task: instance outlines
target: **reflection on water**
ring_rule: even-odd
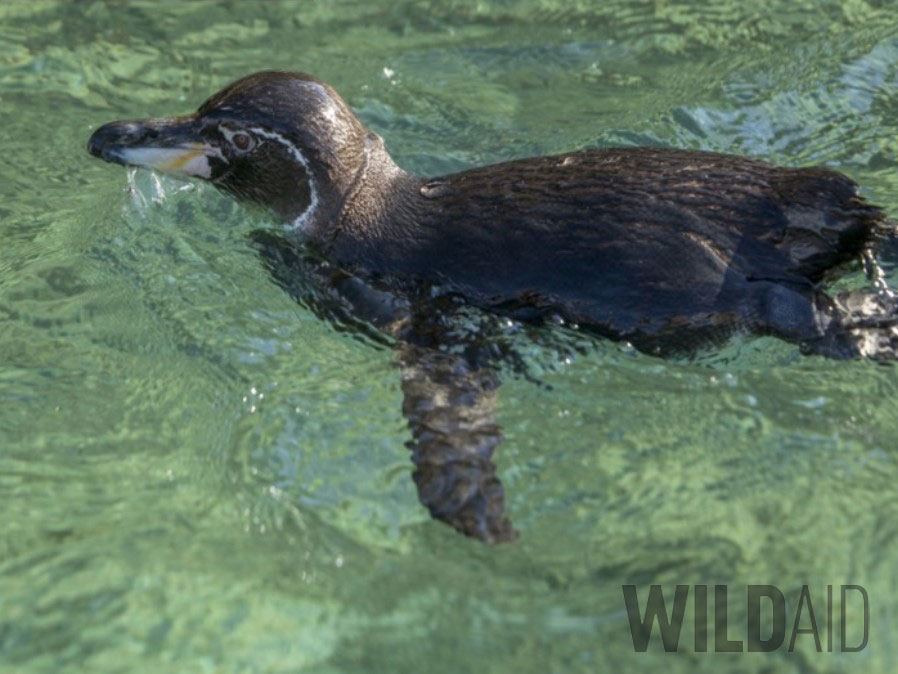
[[[891,672],[898,655],[892,634],[898,518],[894,368],[806,357],[776,339],[742,340],[693,361],[659,361],[604,342],[583,347],[577,334],[515,341],[527,364],[521,377],[510,366],[493,413],[506,436],[494,459],[518,540],[509,546],[483,547],[433,523],[418,505],[399,375],[390,348],[323,320],[270,279],[248,234],[271,225],[207,189],[184,190],[141,173],[130,195],[122,172],[89,159],[83,148],[91,129],[106,119],[190,110],[210,92],[248,71],[277,67],[307,70],[335,85],[408,170],[430,175],[512,157],[608,144],[660,144],[742,152],[789,164],[822,163],[850,173],[870,199],[894,213],[898,14],[888,3],[845,0],[567,4],[533,0],[513,3],[5,3],[0,6],[0,239],[0,490],[5,514],[0,546],[0,668],[12,671],[193,671],[326,671],[495,670],[871,671]],[[870,592],[871,642],[860,654],[817,654],[812,639],[798,638],[795,654],[634,654],[620,585],[777,584],[792,603],[802,585],[861,584]],[[730,625],[744,624],[744,605],[733,603]],[[864,286],[859,268],[838,289]],[[894,286],[894,251],[883,259]]]

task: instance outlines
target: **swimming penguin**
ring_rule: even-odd
[[[468,534],[490,541],[511,539],[515,534],[502,509],[502,493],[490,456],[502,436],[492,416],[498,380],[470,342],[465,356],[450,356],[439,346],[451,336],[444,317],[460,306],[474,306],[489,314],[526,322],[563,321],[656,355],[686,354],[719,343],[736,332],[775,336],[801,345],[802,351],[840,358],[863,356],[894,361],[898,352],[898,314],[889,293],[828,295],[820,286],[896,231],[882,211],[858,197],[856,184],[842,174],[823,168],[781,168],[758,160],[716,153],[659,148],[589,149],[552,156],[516,160],[431,179],[411,175],[394,164],[381,138],[367,129],[328,84],[300,72],[265,71],[240,79],[209,98],[194,114],[173,118],[110,122],[95,130],[88,143],[88,152],[107,161],[200,178],[238,199],[263,205],[291,226],[302,246],[274,234],[256,236],[268,269],[289,290],[292,274],[310,274],[333,290],[337,306],[397,337],[403,374],[404,412],[411,424],[419,495],[434,515]]]

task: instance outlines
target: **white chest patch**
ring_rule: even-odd
[[[311,227],[314,215],[318,206],[318,195],[314,178],[309,162],[299,149],[285,137],[279,133],[251,126],[248,130],[260,137],[271,140],[280,144],[287,149],[290,153],[304,168],[308,176],[310,200],[308,207],[304,212],[295,218],[289,227],[302,233]]]

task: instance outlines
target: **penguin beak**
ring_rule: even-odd
[[[200,134],[200,125],[195,118],[156,119],[129,121],[114,121],[100,127],[90,137],[87,147],[89,153],[103,160],[128,166],[146,167],[170,174],[212,179],[213,163],[217,161],[226,163],[220,149],[206,142]]]

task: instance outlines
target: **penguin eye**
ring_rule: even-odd
[[[255,141],[250,134],[243,132],[237,132],[232,134],[229,139],[233,146],[242,152],[246,152],[254,147]]]

